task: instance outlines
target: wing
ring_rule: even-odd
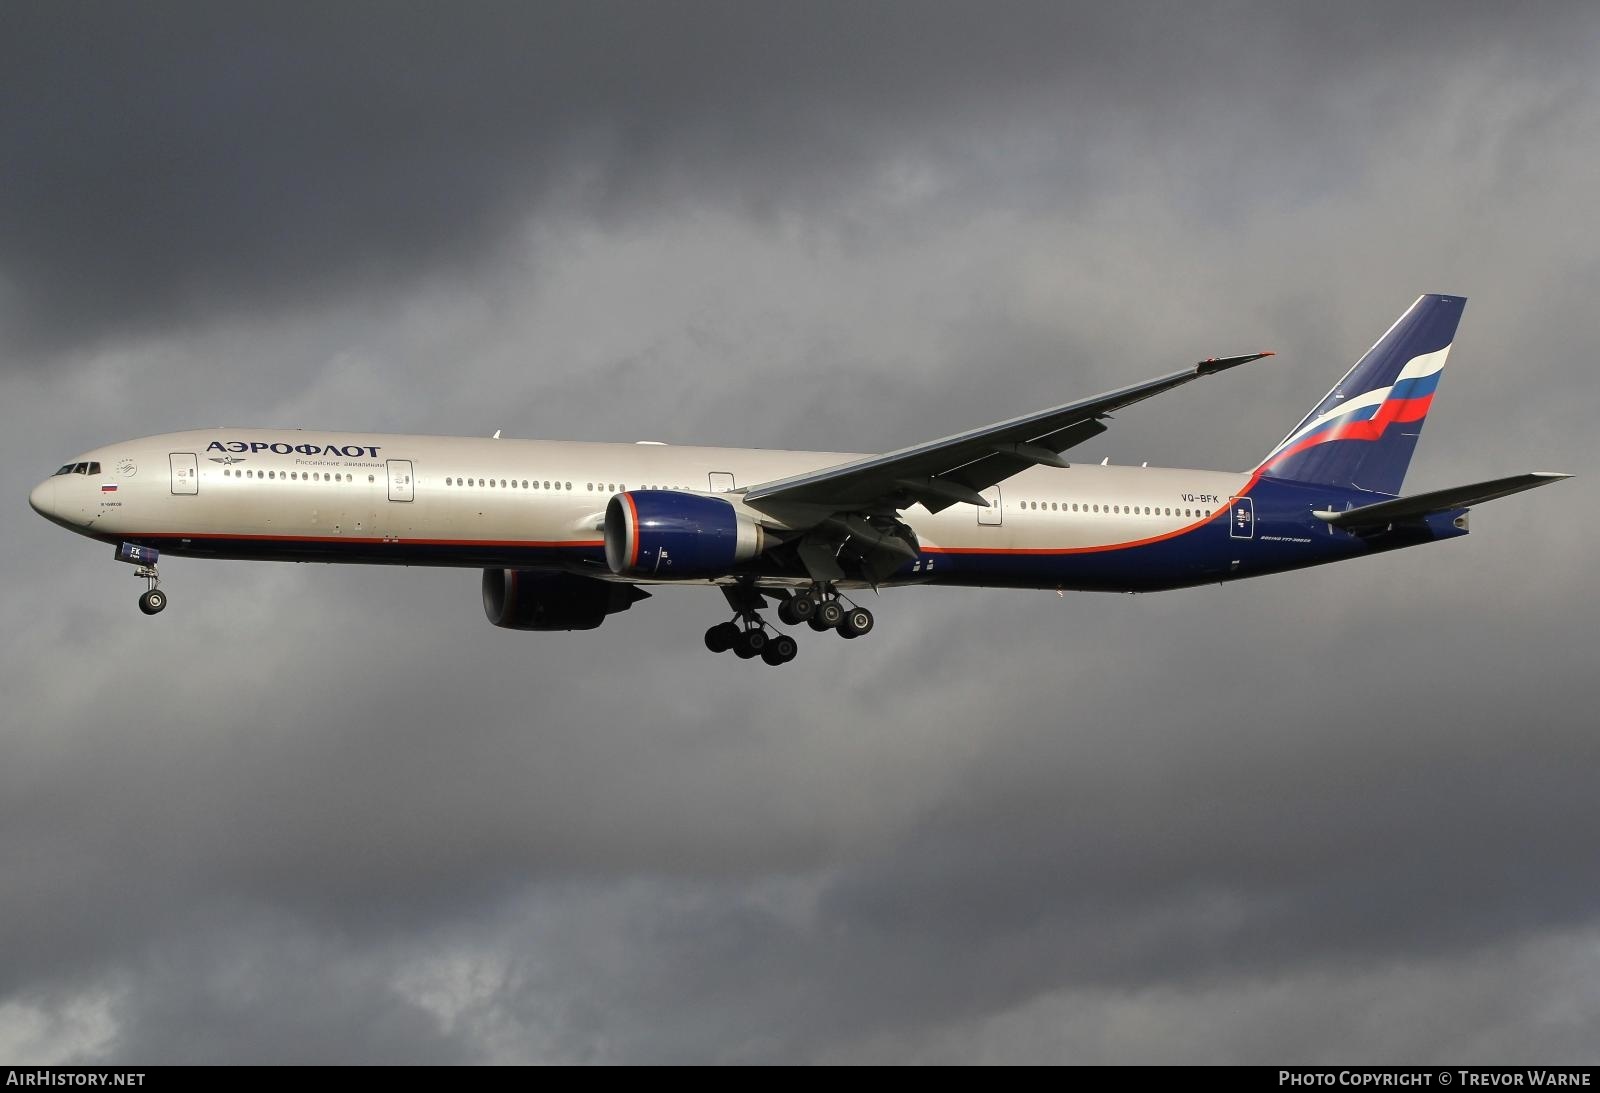
[[[1116,410],[1206,376],[1274,354],[1265,352],[1201,361],[1193,367],[1092,398],[1047,409],[927,443],[750,488],[744,496],[749,505],[800,526],[821,521],[841,512],[884,512],[903,509],[919,503],[934,513],[959,502],[988,507],[980,492],[1034,465],[1067,466],[1060,453],[1106,430],[1102,420]]]

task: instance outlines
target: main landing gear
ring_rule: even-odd
[[[765,602],[763,594],[751,586],[724,587],[724,592],[737,615],[734,619],[706,630],[705,645],[713,652],[732,651],[743,660],[759,657],[769,665],[778,666],[796,658],[798,646],[794,638],[771,627],[759,613]],[[805,624],[818,633],[833,629],[846,640],[861,637],[873,630],[874,618],[870,611],[846,600],[829,584],[819,584],[791,594],[780,602],[778,612],[779,620],[790,627]]]

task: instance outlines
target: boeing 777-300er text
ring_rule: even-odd
[[[1140,592],[1236,580],[1465,535],[1468,507],[1570,476],[1532,473],[1401,497],[1401,485],[1465,305],[1461,296],[1423,295],[1257,466],[1241,473],[1072,463],[1062,454],[1106,430],[1110,414],[1156,394],[1271,354],[1215,358],[1147,382],[881,455],[600,443],[430,437],[228,428],[176,433],[114,444],[79,455],[32,491],[31,506],[56,524],[106,543],[148,583],[139,605],[152,616],[166,606],[157,571],[158,555],[481,568],[484,611],[495,626],[520,630],[586,630],[648,596],[647,585],[697,583],[719,586],[733,616],[705,632],[707,647],[776,665],[794,658],[798,645],[761,615],[771,600],[782,623],[857,638],[873,629],[873,615],[846,593],[867,588],[932,584]]]

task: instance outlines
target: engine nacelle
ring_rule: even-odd
[[[602,623],[606,615],[626,610],[636,601],[648,597],[649,593],[635,586],[564,573],[506,569],[485,569],[483,573],[482,592],[485,614],[494,626],[516,630],[545,631],[594,629]]]
[[[727,499],[717,496],[665,490],[638,490],[614,495],[608,503],[603,527],[607,562],[614,574],[661,579],[691,579],[718,576],[762,553],[768,545],[765,528]]]

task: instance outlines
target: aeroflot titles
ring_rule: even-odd
[[[296,453],[307,455],[338,455],[349,458],[367,457],[376,459],[381,446],[340,445],[321,445],[309,443],[288,444],[283,442],[237,441],[226,442],[212,441],[205,450],[237,453],[269,451],[276,454],[286,455]]]

